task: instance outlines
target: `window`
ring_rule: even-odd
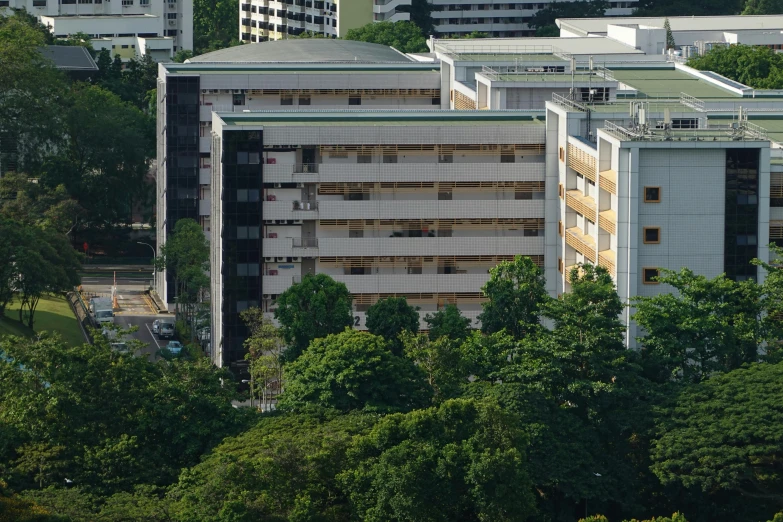
[[[758,204],[758,199],[757,195],[753,194],[737,194],[737,205],[754,205]]]
[[[563,223],[564,222],[560,221],[558,223],[558,232],[561,237],[562,237],[564,233],[564,228]]]
[[[178,13],[167,13],[167,19],[172,20],[172,19],[176,20],[178,15],[176,14]]]
[[[385,163],[397,163],[397,155],[395,154],[384,154],[383,157],[382,162]]]
[[[644,186],[644,203],[655,203],[660,202],[661,187]]]
[[[502,163],[515,163],[515,155],[513,154],[501,154],[500,161]]]
[[[698,129],[698,119],[690,118],[673,118],[671,125],[672,129]]]
[[[432,97],[431,102],[432,105],[436,106],[440,105],[441,102],[440,97]]]
[[[562,258],[558,258],[558,271],[561,273],[565,272],[564,271],[564,264]]]
[[[453,154],[449,153],[447,154],[443,154],[439,155],[439,163],[453,163]]]
[[[140,0],[139,3],[140,6],[149,6],[150,4],[150,0]],[[96,3],[98,3],[97,0]]]
[[[372,163],[372,155],[370,154],[358,154],[357,157],[357,163],[360,164],[367,164]]]
[[[660,227],[643,227],[643,242],[646,244],[656,244],[660,243]]]
[[[657,268],[643,268],[643,284],[658,284],[657,278],[658,278],[660,274],[660,270]]]
[[[420,266],[411,266],[407,268],[407,273],[413,275],[418,275],[422,274],[422,267]]]
[[[130,47],[127,45],[122,45],[121,48],[123,49],[127,49]]]
[[[349,98],[348,102],[349,106],[356,105],[361,105],[361,96],[349,96]]]
[[[280,100],[281,105],[284,106],[292,106],[293,104],[293,96],[291,95],[281,95]]]
[[[245,95],[243,94],[233,94],[233,105],[236,106],[241,106],[245,105]]]
[[[439,229],[438,232],[438,237],[452,237],[453,235],[453,230],[449,228],[445,228],[443,229]]]
[[[33,7],[46,7],[47,3],[47,0],[33,0]]]
[[[515,199],[518,200],[532,200],[533,198],[533,193],[531,192],[521,192],[517,191],[519,192],[515,192]]]
[[[737,235],[737,245],[745,246],[745,245],[749,246],[753,246],[757,245],[757,235]]]
[[[122,6],[132,6],[133,4],[133,0],[122,0]]]
[[[452,200],[453,195],[451,191],[444,191],[438,193],[438,200]]]
[[[309,96],[304,96],[300,95],[299,98],[299,105],[302,106],[307,106],[311,105],[311,97]]]
[[[563,184],[559,184],[559,197],[563,200],[565,196],[565,192]]]

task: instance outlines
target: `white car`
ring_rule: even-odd
[[[152,333],[154,334],[158,334],[159,332],[160,325],[161,321],[159,320],[155,320],[152,324]]]

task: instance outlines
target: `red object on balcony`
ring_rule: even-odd
[[[276,233],[269,233],[268,236],[268,238],[277,238],[278,236],[278,234]]]
[[[268,195],[267,197],[267,201],[276,201],[276,195]]]
[[[276,276],[278,275],[278,271],[276,270],[269,270],[268,273],[268,275],[272,276]]]

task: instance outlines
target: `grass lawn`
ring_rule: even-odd
[[[83,344],[85,341],[77,321],[70,308],[66,299],[62,297],[43,296],[40,301],[35,313],[35,332],[45,331],[58,332],[66,342],[73,346]],[[0,317],[0,337],[7,335],[15,335],[31,337],[34,333],[18,321],[19,301],[12,301],[6,310],[5,317]]]

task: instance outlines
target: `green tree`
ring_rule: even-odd
[[[783,364],[760,363],[750,365],[685,388],[672,406],[662,410],[658,418],[659,434],[652,447],[653,471],[664,484],[680,484],[686,487],[694,487],[706,492],[738,493],[749,502],[762,503],[778,509],[783,505],[783,471],[778,464],[783,458],[781,439],[783,431],[783,413],[780,408],[783,395]]]
[[[633,319],[645,330],[645,336],[638,339],[643,348],[642,353],[651,372],[658,380],[681,379],[690,382],[697,382],[717,372],[731,371],[746,363],[756,361],[759,355],[759,347],[766,337],[761,319],[762,310],[761,287],[753,281],[736,282],[722,275],[712,279],[697,275],[686,268],[678,272],[664,271],[659,279],[661,283],[670,285],[677,293],[637,298],[635,304],[637,309]]]
[[[559,36],[559,30],[555,22],[559,18],[590,18],[603,17],[606,11],[610,6],[608,1],[604,0],[574,0],[572,1],[560,1],[551,3],[542,9],[539,9],[530,19],[529,26],[536,29],[536,36],[540,37],[547,36]]]
[[[30,180],[28,175],[21,173],[9,173],[0,179],[0,193],[4,194],[0,200],[0,216],[4,216],[25,225],[54,230],[69,237],[85,218],[85,212],[78,202],[69,195],[64,185],[60,185],[52,188]]]
[[[470,328],[471,322],[469,318],[462,316],[461,311],[454,304],[449,304],[444,308],[439,310],[433,314],[427,314],[424,319],[428,326],[430,340],[435,340],[444,336],[453,341],[462,341],[470,335]]]
[[[709,70],[741,83],[757,89],[778,89],[783,88],[783,56],[776,54],[774,50],[764,46],[736,45],[715,47],[707,52],[702,56],[695,56],[689,59],[688,65],[700,70]]]
[[[37,506],[42,510],[51,514],[49,520],[61,522],[92,522],[95,518],[94,500],[92,496],[83,492],[78,488],[70,488],[50,486],[42,490],[30,490],[19,493],[18,497]]]
[[[404,520],[448,521],[452,520],[523,521],[534,513],[532,486],[526,468],[527,439],[513,417],[492,403],[467,400],[450,400],[438,407],[385,417],[366,435],[360,436],[349,453],[350,468],[338,476],[360,518],[369,521]]]
[[[340,332],[354,324],[351,312],[352,298],[345,285],[337,282],[325,274],[308,274],[303,277],[301,282],[293,285],[281,294],[276,301],[277,307],[274,313],[281,326],[281,333],[288,347],[283,357],[285,361],[292,361],[299,357],[313,340]]]
[[[237,16],[239,9],[239,0],[195,0],[193,6],[194,53],[198,55],[239,44],[239,39]]]
[[[79,271],[81,267],[78,256],[65,237],[52,231],[27,227],[22,231],[20,247],[16,249],[15,255],[16,263],[13,278],[13,287],[20,302],[19,321],[26,324],[30,329],[34,329],[34,317],[40,298],[45,295],[58,294],[74,289],[80,282]]]
[[[194,55],[193,51],[184,49],[180,49],[174,54],[173,61],[177,63],[183,63],[193,57]]]
[[[541,269],[528,257],[517,256],[514,261],[504,261],[490,270],[491,278],[481,290],[489,301],[482,304],[483,310],[478,318],[482,325],[481,330],[485,333],[499,332],[504,329],[516,339],[520,339],[538,328],[540,308],[548,298]]]
[[[273,394],[279,393],[282,380],[282,357],[284,346],[279,330],[271,320],[264,318],[263,313],[259,308],[255,307],[242,312],[240,316],[250,330],[250,334],[244,343],[249,352],[244,357],[249,363],[249,370],[251,377],[251,396],[256,397],[261,391],[261,407],[263,411],[267,411]]]
[[[329,408],[341,411],[361,410],[386,412],[391,411],[407,411],[427,404],[431,394],[423,373],[410,360],[392,355],[382,337],[368,333],[347,329],[341,333],[314,340],[306,351],[297,359],[284,367],[285,389],[278,402],[278,408],[299,411],[314,407]]]
[[[165,490],[147,485],[134,486],[134,492],[120,492],[108,497],[101,506],[99,514],[95,519],[101,522],[125,522],[131,520],[143,520],[149,522],[169,522],[174,520],[174,509],[173,502],[164,495]]]
[[[178,483],[172,490],[171,495],[177,502],[178,519],[198,522],[222,520],[351,520],[351,511],[346,498],[335,478],[345,468],[346,454],[354,435],[366,432],[375,420],[376,416],[352,414],[319,416],[311,415],[264,415],[255,427],[237,437],[227,439],[196,466],[183,472]]]
[[[468,383],[468,375],[465,371],[465,364],[461,357],[458,341],[444,336],[432,339],[425,334],[414,334],[410,332],[405,332],[399,336],[404,348],[405,356],[412,360],[424,372],[429,386],[433,389],[436,401],[441,401],[457,395],[461,385]]]
[[[664,26],[666,38],[666,50],[674,49],[676,45],[668,17],[664,20]]]
[[[0,340],[0,382],[0,425],[13,435],[9,446],[1,452],[9,460],[0,464],[8,469],[14,489],[33,489],[52,484],[65,486],[66,479],[86,492],[102,495],[131,490],[134,484],[168,485],[174,481],[182,468],[194,465],[206,451],[244,426],[246,413],[231,407],[231,400],[237,398],[226,372],[215,368],[205,359],[157,364],[127,352],[113,351],[102,336],[97,336],[95,345],[69,347],[57,337],[43,335],[33,341],[10,337]]]
[[[368,308],[366,316],[366,326],[370,333],[383,337],[393,354],[399,356],[403,356],[403,344],[399,337],[401,333],[406,332],[417,333],[419,329],[419,320],[418,307],[409,306],[405,297],[389,297],[380,300]]]
[[[783,0],[746,0],[744,8],[742,12],[743,15],[771,15],[783,13]]]
[[[428,52],[425,38],[420,28],[410,21],[399,21],[397,22],[372,22],[359,28],[349,30],[344,37],[347,40],[352,40],[379,44],[393,47],[404,53]]]
[[[195,340],[195,323],[199,306],[203,299],[203,292],[209,285],[209,277],[205,274],[209,267],[209,244],[201,227],[195,220],[187,218],[178,220],[175,225],[173,233],[167,239],[166,243],[160,247],[160,254],[156,261],[156,271],[169,270],[173,274],[178,316],[190,326],[191,341]]]

